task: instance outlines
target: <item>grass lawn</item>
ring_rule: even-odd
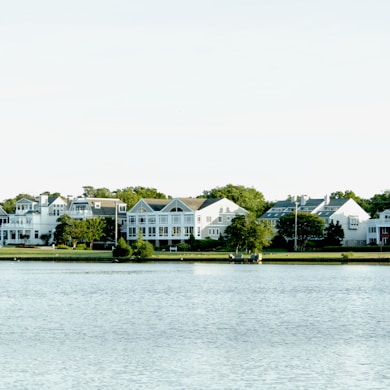
[[[0,247],[0,260],[18,259],[41,260],[102,260],[113,259],[111,250],[98,250],[94,251],[86,250],[75,250],[53,249],[49,247],[26,248],[18,247]],[[343,252],[288,252],[269,252],[265,251],[263,254],[263,263],[271,262],[281,262],[286,263],[293,262],[341,262]],[[224,261],[228,261],[229,252],[170,252],[156,251],[153,257],[154,260],[170,260],[175,261],[179,260],[204,261],[210,260]],[[361,261],[367,260],[367,262],[389,261],[390,257],[390,252],[352,252],[348,262]]]

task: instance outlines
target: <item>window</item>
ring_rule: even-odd
[[[185,233],[185,237],[186,235],[187,237],[191,235],[192,233],[193,235],[193,228],[192,226],[190,227],[185,227],[184,229]]]
[[[211,216],[207,216],[206,218],[206,222],[212,222],[212,217]]]
[[[180,224],[181,220],[181,215],[172,215],[172,223],[175,224]]]
[[[156,227],[150,227],[148,228],[149,234],[150,237],[155,237],[156,235]]]
[[[193,215],[185,215],[184,218],[184,223],[187,225],[192,225],[194,220],[193,217]]]
[[[173,226],[175,227],[172,227],[171,231],[171,235],[176,237],[181,235],[181,227],[177,226]]]
[[[223,218],[224,217],[220,216],[218,218],[218,223],[222,223],[223,222]]]
[[[159,236],[162,237],[167,237],[168,235],[168,227],[166,226],[160,226],[159,229]]]
[[[156,217],[154,216],[149,216],[148,219],[148,223],[151,224],[156,224]]]
[[[146,218],[144,216],[140,216],[139,219],[139,223],[141,224],[145,224],[146,222]]]
[[[126,205],[121,205],[123,204],[119,205],[118,210],[118,211],[122,213],[126,211]]]
[[[135,216],[129,216],[129,224],[136,224],[136,220]]]
[[[348,218],[349,222],[349,229],[354,230],[358,229],[359,225],[359,221],[358,217],[351,216]]]
[[[130,227],[129,230],[129,237],[136,237],[137,235],[137,229],[134,227]]]
[[[159,224],[167,224],[168,222],[168,216],[166,215],[160,215],[159,218]]]
[[[37,239],[39,238],[39,232],[40,231],[36,230],[34,232],[34,238]]]

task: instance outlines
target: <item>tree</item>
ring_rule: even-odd
[[[336,221],[336,224],[334,224],[333,220],[325,227],[324,232],[324,245],[329,246],[340,246],[345,236],[344,231],[339,221]]]
[[[390,190],[386,190],[383,194],[375,194],[369,201],[369,206],[368,211],[372,217],[376,216],[377,214],[378,213],[390,208]]]
[[[304,251],[307,243],[309,239],[321,239],[323,236],[324,221],[318,216],[314,214],[309,213],[297,212],[297,245],[299,251]],[[278,231],[278,233],[284,237],[288,240],[295,240],[295,214],[296,213],[292,212],[281,217],[278,222],[276,227]]]
[[[130,246],[128,245],[123,237],[120,237],[113,251],[113,256],[116,257],[127,257],[131,256],[132,252],[132,250]]]
[[[83,239],[84,237],[85,241],[89,243],[90,249],[93,249],[93,241],[98,240],[104,236],[104,232],[106,225],[106,221],[102,218],[98,217],[100,218],[90,218],[86,220],[85,221],[85,229]]]
[[[144,240],[141,232],[139,232],[137,240],[132,244],[132,248],[133,254],[136,257],[141,259],[150,258],[153,256],[154,250],[153,245],[150,243]]]
[[[80,241],[84,240],[86,232],[86,220],[72,219],[72,222],[70,228],[70,232],[72,245],[73,249],[75,249],[79,241]]]
[[[83,196],[93,198],[112,198],[113,196],[112,192],[109,189],[105,188],[99,188],[95,189],[93,186],[83,186],[83,190],[84,190]]]
[[[270,245],[274,234],[274,230],[267,222],[259,221],[254,213],[249,213],[245,216],[241,215],[234,217],[230,225],[226,228],[225,233],[226,240],[229,245],[235,248],[236,253],[240,248],[254,253],[261,252],[263,248]]]
[[[263,194],[252,187],[250,188],[239,185],[228,184],[224,187],[217,187],[212,189],[208,191],[203,191],[203,194],[198,197],[215,198],[226,198],[232,201],[247,210],[247,211],[255,213],[255,215],[259,217],[269,206],[265,201]]]
[[[66,214],[64,214],[57,219],[58,224],[57,225],[54,234],[54,239],[57,244],[61,244],[70,245],[72,240],[72,234],[73,218]]]
[[[119,189],[114,192],[115,196],[119,198],[122,201],[126,203],[128,211],[141,199],[144,198],[163,199],[167,199],[166,195],[158,191],[154,188],[141,187],[139,186],[137,187],[128,187],[123,189]]]

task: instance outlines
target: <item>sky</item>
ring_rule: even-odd
[[[0,5],[0,149],[2,165],[0,171],[0,201],[25,193],[35,196],[47,191],[76,196],[82,195],[84,186],[114,190],[138,186],[151,187],[173,197],[197,196],[213,188],[233,184],[258,189],[268,201],[284,200],[290,195],[307,195],[315,199],[337,191],[349,190],[366,199],[390,189],[387,177],[390,164],[390,26],[388,19],[390,4],[389,0],[110,0],[70,0],[63,2],[48,0],[15,0]]]

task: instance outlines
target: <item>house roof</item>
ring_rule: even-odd
[[[332,215],[349,200],[348,198],[336,199],[330,199],[329,203],[325,204],[325,199],[309,199],[311,198],[305,200],[304,205],[300,202],[298,205],[298,212],[312,212],[319,207],[321,207],[315,213],[323,218],[327,218]],[[278,219],[285,215],[295,211],[296,206],[294,200],[285,200],[276,202],[274,206],[263,214],[261,217],[263,219]]]
[[[172,202],[178,199],[187,206],[194,211],[203,209],[204,208],[222,199],[219,198],[186,198],[164,199],[153,199],[146,198],[141,199],[146,203],[155,211],[160,211],[166,206]]]
[[[117,203],[118,204],[126,204],[119,199],[113,198],[86,198],[86,200],[91,208],[93,215],[97,216],[106,217],[115,215],[115,211]],[[97,204],[100,204],[100,206],[96,207]]]
[[[2,207],[0,204],[0,216],[7,216],[8,215]]]

